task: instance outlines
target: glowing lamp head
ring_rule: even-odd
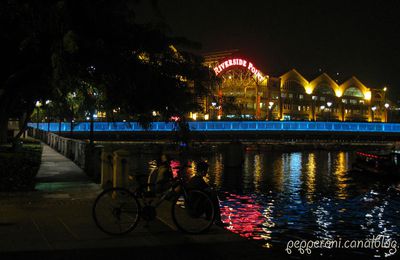
[[[376,106],[374,106],[371,108],[373,112],[374,111],[376,110]]]
[[[389,104],[387,103],[384,104],[385,108],[389,108]]]
[[[336,90],[335,93],[337,97],[341,97],[343,94],[344,93],[340,90]]]
[[[387,87],[385,86],[383,89],[383,91],[387,92],[385,91],[387,91]]]
[[[312,92],[312,88],[309,84],[308,86],[306,86],[305,90],[307,94],[312,94],[313,90]]]
[[[371,100],[371,91],[368,91],[364,93],[364,99],[367,100]]]

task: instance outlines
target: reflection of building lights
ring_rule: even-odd
[[[313,200],[312,194],[314,194],[315,190],[315,183],[316,177],[315,179],[316,169],[316,163],[315,154],[313,153],[309,153],[308,158],[306,175],[307,179],[306,184],[308,196],[307,195],[308,200],[312,202]]]
[[[262,172],[263,167],[261,158],[259,154],[256,154],[254,158],[254,182],[253,180],[255,190],[256,192],[260,192],[260,184],[262,179],[262,175],[263,171]]]

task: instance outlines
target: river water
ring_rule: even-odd
[[[390,180],[380,180],[375,177],[366,176],[361,174],[352,174],[348,172],[354,159],[354,152],[327,151],[287,152],[245,152],[243,168],[230,168],[224,167],[224,154],[218,152],[210,154],[202,159],[207,159],[210,165],[208,180],[219,192],[221,203],[221,212],[223,221],[229,224],[227,229],[244,237],[258,241],[263,247],[284,251],[288,241],[303,240],[365,240],[382,235],[388,240],[397,241],[400,245],[400,183]],[[350,253],[379,257],[395,252],[397,257],[399,253],[387,248],[367,251],[356,248],[342,250],[345,254]],[[329,254],[327,250],[320,250],[318,254]],[[190,171],[195,172],[195,162]]]

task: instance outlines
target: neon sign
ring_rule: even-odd
[[[219,66],[214,67],[214,70],[217,76],[231,67],[236,66],[242,67],[248,69],[253,75],[257,81],[262,82],[266,79],[265,78],[262,74],[259,69],[258,69],[250,62],[244,59],[236,58],[232,59],[228,59],[218,65]]]

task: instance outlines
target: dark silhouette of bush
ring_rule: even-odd
[[[0,148],[0,191],[29,191],[34,189],[35,183],[35,178],[40,167],[42,150],[40,143],[36,142],[27,142],[23,144],[22,148],[14,152],[11,147],[4,146]]]

